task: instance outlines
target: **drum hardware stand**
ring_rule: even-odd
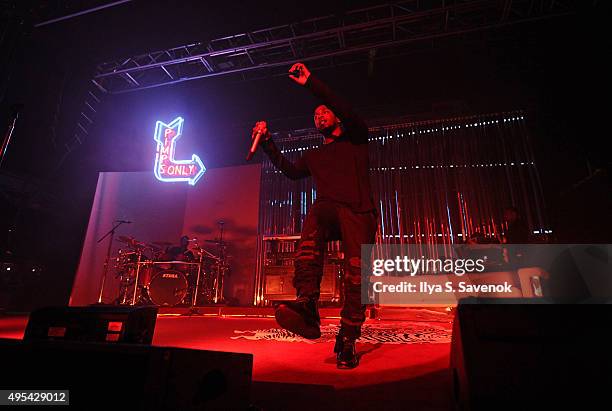
[[[116,278],[120,278],[120,286],[119,293],[118,297],[114,300],[113,304],[116,305],[126,305],[127,303],[127,296],[128,292],[127,288],[128,286],[127,283],[129,282],[124,279],[125,275],[118,275],[120,276],[116,276]]]
[[[223,297],[224,279],[226,272],[227,274],[228,267],[225,262],[225,258],[224,258],[218,262],[217,268],[217,272],[215,290],[215,300],[214,298],[215,303],[219,303],[219,302],[223,301]]]
[[[113,244],[114,235],[117,228],[123,224],[124,224],[124,221],[117,221],[113,228],[97,241],[97,244],[101,242],[110,235],[110,239],[108,245],[104,268],[98,300],[96,304],[103,304],[102,298],[108,271],[108,267],[110,260],[111,249]]]
[[[198,294],[200,286],[201,276],[204,254],[208,254],[208,257],[216,259],[217,257],[197,245],[198,249],[199,249],[200,255],[198,262],[198,268],[195,287],[191,301],[191,306],[187,312],[181,315],[186,316],[203,315],[196,306]]]
[[[202,268],[202,263],[204,255],[204,250],[200,248],[200,257],[198,261],[198,267],[196,281],[195,289],[193,293],[190,309],[185,313],[181,316],[187,316],[202,315],[202,314],[195,305],[197,300],[200,281]]]
[[[223,241],[223,237],[224,221],[220,220],[218,224],[220,228],[220,235],[218,247],[219,253],[219,257],[217,261],[217,269],[215,285],[215,292],[214,301],[216,305],[219,301],[223,299],[223,291],[224,279],[226,268],[226,249],[225,244]],[[224,272],[221,275],[221,270]],[[221,286],[220,284],[221,279]]]
[[[143,252],[139,251],[136,266],[136,270],[134,284],[134,289],[131,306],[132,305],[133,307],[136,303],[136,297],[138,289],[138,283],[140,270],[142,253]],[[141,295],[142,297],[142,292]]]
[[[222,249],[219,257],[215,255],[196,244],[200,254],[198,262],[198,271],[196,279],[196,283],[191,301],[191,306],[187,313],[181,315],[184,316],[203,315],[196,306],[200,288],[201,286],[201,281],[202,269],[204,257],[206,257],[215,261],[216,270],[215,287],[215,293],[213,299],[214,304],[219,303],[219,294],[222,294],[218,288],[219,280],[219,270],[220,265],[225,266],[225,256]],[[219,222],[221,226],[221,237],[222,235],[223,227],[222,229],[223,221]]]
[[[203,253],[201,253],[198,266],[198,270],[197,275],[195,289],[192,300],[191,306],[193,309],[196,305],[199,288],[201,274],[201,270],[203,257]]]

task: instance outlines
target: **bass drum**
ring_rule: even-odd
[[[183,272],[175,270],[164,270],[155,274],[148,285],[148,296],[152,303],[161,306],[174,306],[182,302],[187,294],[188,290],[188,280]]]

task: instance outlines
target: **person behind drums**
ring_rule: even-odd
[[[188,249],[189,242],[190,240],[188,236],[182,236],[179,241],[179,245],[176,246],[168,247],[165,252],[162,256],[162,261],[178,261],[193,262],[195,259],[194,255],[192,251]]]

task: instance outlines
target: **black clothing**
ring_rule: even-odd
[[[365,320],[365,306],[361,302],[361,244],[374,244],[377,225],[376,216],[369,178],[368,151],[368,129],[364,122],[355,114],[347,103],[336,95],[322,82],[311,74],[305,86],[326,104],[342,122],[343,133],[332,142],[306,152],[294,164],[286,159],[270,139],[262,145],[274,165],[288,177],[294,180],[312,175],[317,191],[317,198],[305,219],[295,259],[295,274],[293,282],[299,298],[318,299],[322,277],[326,241],[339,239],[343,241],[344,261],[344,306],[341,312],[341,335],[355,339],[359,337],[361,325]]]
[[[181,246],[175,246],[167,249],[164,255],[164,259],[167,261],[186,261],[190,262],[195,260],[193,253],[185,247]]]
[[[359,357],[356,351],[355,338],[345,336],[341,334],[336,337],[336,342],[334,347],[334,351],[337,355],[337,368],[342,369],[350,369],[354,368],[358,365],[359,361]]]
[[[306,83],[306,87],[326,104],[342,122],[343,132],[341,136],[332,142],[307,151],[303,155],[296,163],[292,163],[283,156],[271,139],[262,144],[263,149],[268,155],[273,164],[289,178],[293,180],[313,176],[317,191],[317,200],[330,200],[346,206],[355,212],[367,212],[375,209],[372,197],[369,176],[368,153],[368,129],[365,123],[357,116],[343,99],[335,95],[322,81],[311,75]]]
[[[275,312],[275,317],[278,324],[283,328],[308,339],[317,339],[321,337],[320,324],[320,319],[318,311],[316,298],[302,297],[293,302],[288,301],[278,306]]]
[[[529,230],[526,224],[520,219],[513,222],[509,223],[506,231],[504,236],[506,244],[525,244],[529,243]]]
[[[530,236],[528,226],[520,219],[519,219],[509,223],[504,234],[504,243],[511,246],[506,246],[506,250],[504,252],[507,265],[507,268],[516,270],[525,265],[525,254],[528,250],[523,245],[529,243]]]
[[[293,284],[299,296],[319,297],[319,289],[323,274],[323,267],[326,241],[330,240],[341,239],[344,253],[344,305],[341,312],[342,324],[345,333],[359,337],[359,327],[365,320],[365,305],[361,305],[361,244],[374,244],[377,225],[376,215],[372,212],[364,213],[355,213],[349,208],[337,203],[317,199],[306,217],[296,255],[295,264],[295,273]]]

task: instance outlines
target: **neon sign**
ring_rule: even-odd
[[[206,170],[201,160],[196,154],[192,154],[191,160],[177,160],[174,158],[176,145],[176,141],[181,137],[184,120],[182,117],[178,117],[168,124],[158,121],[156,123],[154,139],[157,143],[157,151],[154,172],[157,179],[166,182],[187,182],[191,185],[195,185],[199,178],[203,175]]]

